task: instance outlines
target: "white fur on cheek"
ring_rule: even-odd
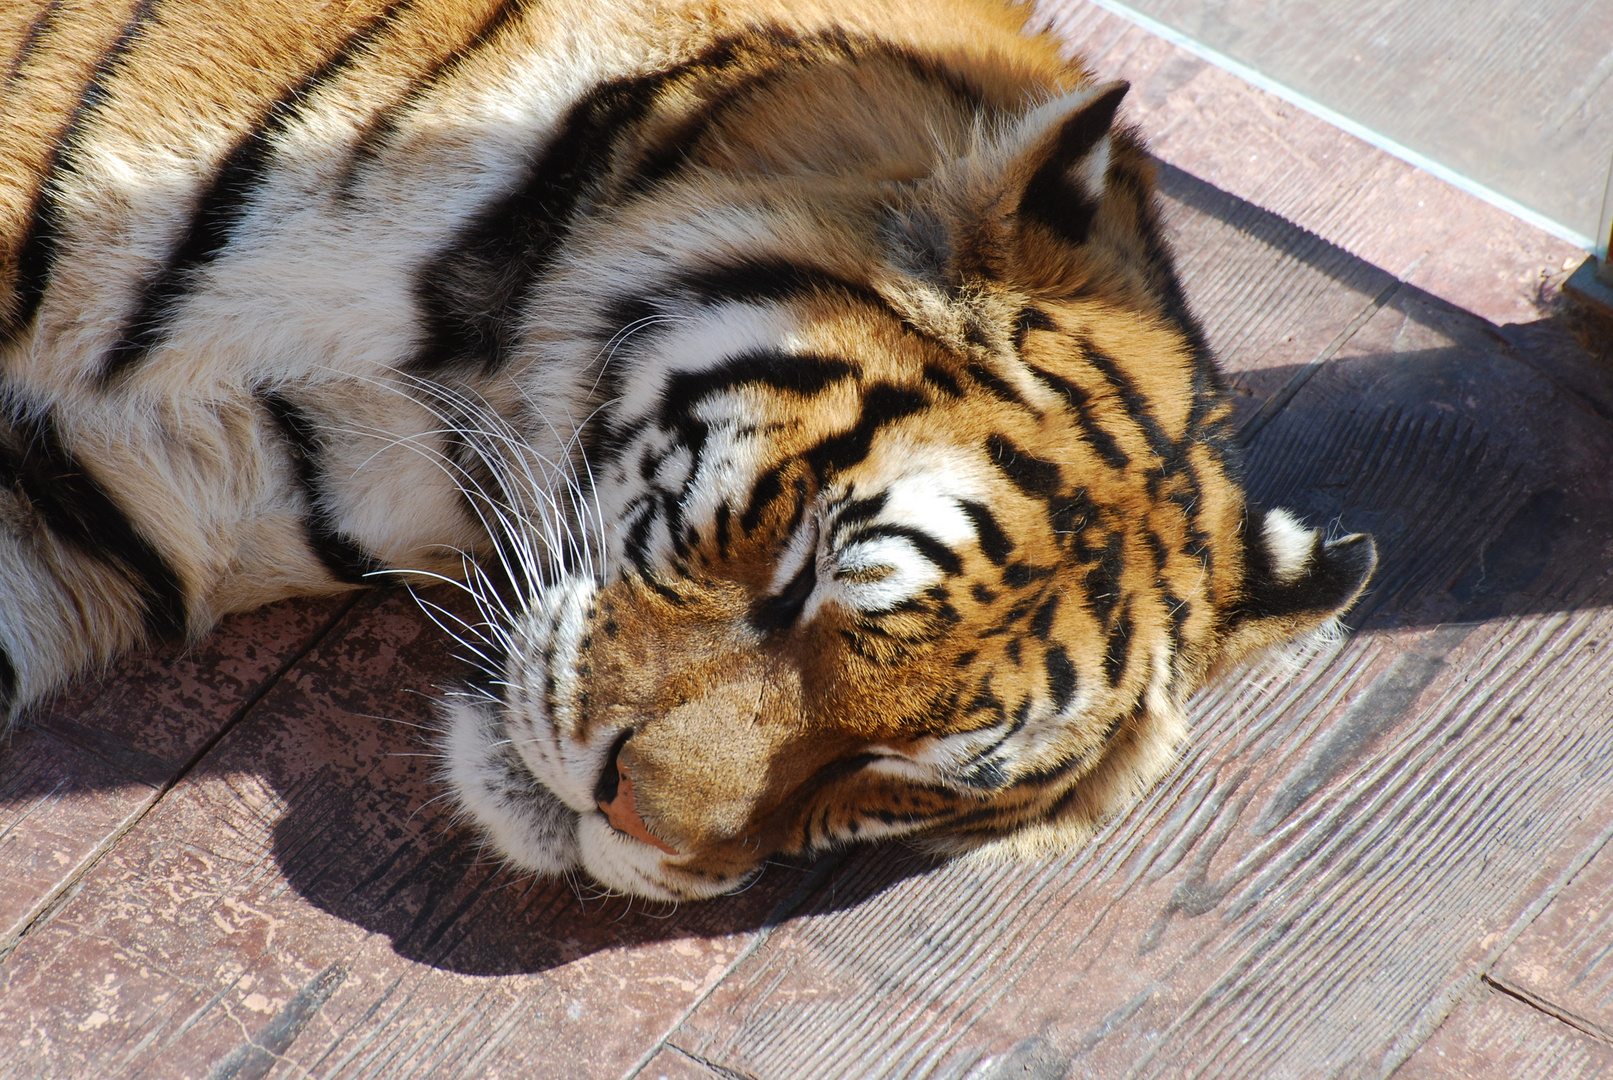
[[[594,811],[594,787],[614,734],[602,727],[591,743],[577,736],[581,723],[575,704],[581,691],[578,673],[590,606],[597,584],[585,577],[570,577],[551,586],[525,616],[513,650],[505,723],[519,759],[527,771],[574,811],[586,813]]]
[[[447,778],[463,811],[475,821],[501,856],[520,869],[549,876],[556,876],[578,864],[577,816],[523,768],[493,704],[461,699],[443,703],[449,727],[443,749]]]
[[[1315,540],[1314,530],[1306,527],[1289,511],[1279,508],[1266,512],[1263,528],[1263,541],[1271,558],[1274,576],[1279,583],[1287,584],[1297,580],[1303,575],[1309,563]]]
[[[729,879],[706,879],[678,873],[667,865],[671,858],[648,845],[618,832],[609,825],[602,814],[583,814],[578,827],[580,854],[583,867],[593,878],[608,887],[624,893],[669,902],[705,899],[731,892],[743,885],[744,877]]]

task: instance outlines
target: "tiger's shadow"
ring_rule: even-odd
[[[326,634],[257,700],[250,698],[216,747],[201,738],[161,743],[129,695],[187,659],[207,677],[207,646],[125,662],[104,680],[37,711],[31,725],[72,744],[131,780],[160,784],[192,753],[191,780],[165,802],[190,800],[201,813],[157,810],[124,844],[147,843],[154,876],[169,849],[216,840],[167,834],[216,824],[242,847],[239,883],[251,903],[273,905],[282,881],[311,905],[366,932],[383,935],[403,958],[465,974],[490,975],[548,970],[593,953],[675,939],[718,939],[772,925],[785,918],[854,906],[937,865],[897,844],[809,863],[778,859],[740,895],[675,909],[599,895],[582,880],[535,881],[502,870],[446,805],[424,732],[435,723],[431,699],[466,673],[438,632],[403,593],[368,593],[340,617],[327,601],[234,619],[220,634],[238,639],[293,609],[336,619]],[[1257,427],[1246,408],[1248,485],[1256,503],[1288,506],[1310,521],[1377,536],[1380,574],[1351,619],[1360,634],[1414,632],[1426,627],[1603,606],[1613,599],[1607,545],[1613,529],[1613,378],[1574,349],[1559,319],[1473,334],[1471,317],[1404,287],[1384,309],[1409,327],[1450,331],[1441,346],[1340,357],[1316,368],[1258,372],[1259,386],[1297,387],[1287,405]],[[0,781],[0,799],[15,805],[48,781],[13,756]],[[242,811],[244,776],[272,810]],[[51,793],[107,783],[84,775],[57,782]],[[131,703],[127,709],[103,706],[108,694]]]

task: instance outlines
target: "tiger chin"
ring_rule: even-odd
[[[71,65],[52,4],[11,48],[14,77],[42,115],[9,134],[0,309],[0,715],[17,711],[77,672],[151,640],[202,634],[222,615],[286,596],[354,588],[387,577],[459,580],[481,613],[455,625],[488,678],[444,703],[443,773],[465,813],[513,867],[550,876],[579,868],[614,891],[668,901],[712,897],[742,887],[768,857],[901,836],[937,852],[1041,853],[1082,842],[1171,766],[1193,691],[1254,655],[1335,628],[1374,572],[1370,537],[1327,538],[1286,511],[1248,505],[1228,394],[1179,284],[1154,203],[1152,166],[1135,133],[1117,122],[1127,86],[1096,80],[1014,6],[978,0],[919,3],[422,3],[283,10],[286,25],[246,27],[197,0],[170,0],[87,30]]]

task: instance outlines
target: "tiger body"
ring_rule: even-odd
[[[1169,766],[1190,692],[1247,654],[1332,624],[1372,572],[1370,539],[1324,540],[1285,514],[1245,506],[1225,393],[1160,238],[1148,160],[1133,135],[1112,125],[1125,87],[1098,85],[1013,7],[983,0],[791,3],[144,1],[131,5],[48,2],[7,10],[0,156],[0,714],[19,709],[80,671],[149,640],[200,634],[226,613],[391,576],[467,578],[484,618],[463,627],[491,682],[448,706],[444,772],[467,812],[516,866],[553,874],[579,864],[611,888],[668,899],[735,889],[770,854],[910,834],[941,850],[1039,850],[1080,840]]]

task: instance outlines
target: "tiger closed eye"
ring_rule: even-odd
[[[833,579],[856,584],[868,584],[883,581],[896,572],[895,567],[885,564],[838,566],[833,572]]]

